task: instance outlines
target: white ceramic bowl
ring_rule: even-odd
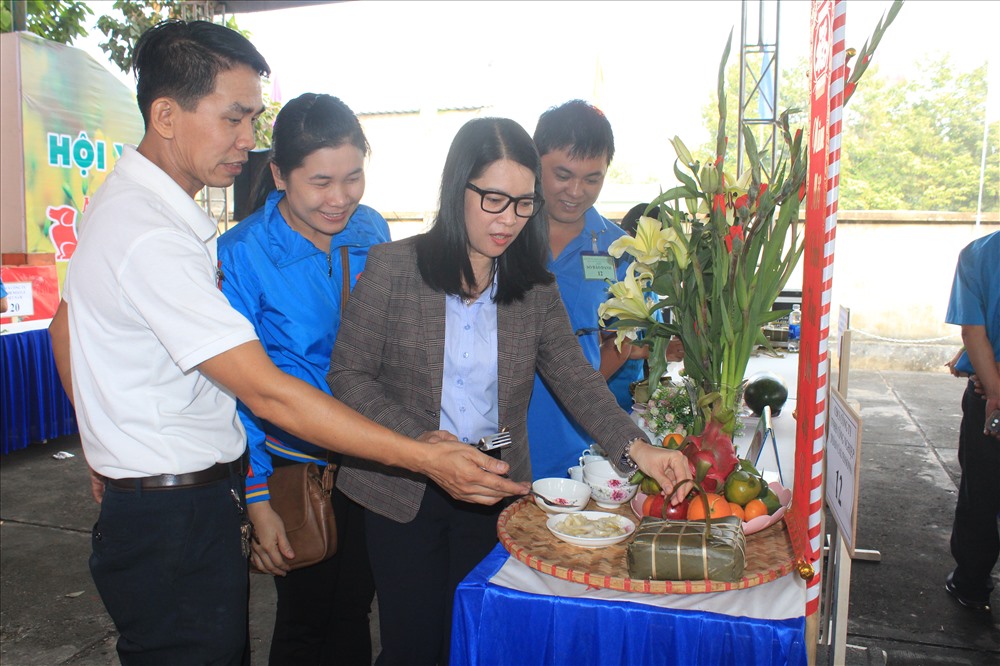
[[[635,496],[639,485],[628,483],[628,477],[620,475],[610,462],[605,460],[590,462],[584,466],[584,480],[591,489],[591,496],[600,508],[613,509],[629,501]]]
[[[630,501],[636,495],[639,485],[630,483],[617,477],[606,479],[589,479],[585,482],[590,486],[591,496],[599,507],[607,509],[614,509]]]
[[[580,511],[585,508],[591,497],[591,488],[585,483],[567,478],[550,477],[534,481],[531,489],[560,506],[550,506],[536,496],[534,500],[537,506],[547,513],[564,513]]]
[[[592,462],[602,461],[602,460],[606,461],[608,459],[606,457],[600,454],[594,453],[589,451],[585,451],[579,458],[579,465],[585,465]]]
[[[607,458],[598,458],[590,460],[583,465],[584,478],[598,478],[603,479],[615,477],[621,478],[620,474]]]
[[[634,522],[623,516],[604,512],[592,511],[584,511],[568,515],[558,515],[550,517],[546,522],[546,526],[554,536],[567,543],[586,548],[595,548],[607,546],[619,543],[631,537],[636,527]],[[581,516],[592,521],[604,518],[609,518],[622,528],[623,533],[615,536],[601,537],[576,536],[564,533],[560,529],[564,520],[577,516]]]

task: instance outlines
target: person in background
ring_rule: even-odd
[[[638,372],[642,380],[648,379],[650,370],[648,360],[648,351],[644,356],[640,357],[641,352],[636,351],[623,365],[622,369],[617,372],[609,379],[608,383],[620,406],[627,411],[631,411],[633,404],[632,385],[638,380],[630,379]],[[659,208],[655,207],[646,214],[649,203],[640,203],[632,207],[622,218],[618,225],[630,236],[635,237],[639,219],[644,216],[659,220]],[[684,357],[684,349],[679,338],[675,336],[669,342],[665,351],[668,362],[682,361]],[[650,298],[656,298],[655,293],[650,292]]]
[[[691,474],[682,453],[650,446],[642,432],[616,404],[604,380],[584,358],[551,275],[545,269],[546,236],[540,212],[540,160],[529,135],[515,121],[501,118],[476,118],[458,131],[445,161],[440,192],[440,208],[429,233],[372,248],[366,268],[344,312],[328,379],[334,395],[378,422],[417,439],[433,442],[441,437],[456,438],[470,445],[503,429],[509,432],[511,444],[496,453],[510,464],[510,478],[526,482],[532,475],[529,448],[550,446],[552,442],[531,440],[526,429],[527,410],[536,371],[543,376],[561,401],[627,474],[639,467],[658,479],[669,494]],[[497,543],[496,521],[501,507],[483,508],[449,498],[433,480],[346,457],[337,482],[343,492],[367,507],[366,528],[378,599],[382,648],[378,664],[436,664],[448,662],[453,594],[458,584]]]
[[[274,122],[270,158],[257,189],[257,211],[219,238],[219,259],[223,276],[222,290],[233,307],[247,317],[271,360],[280,369],[328,393],[326,376],[343,309],[345,279],[349,290],[363,270],[370,246],[391,240],[388,225],[378,212],[359,203],[365,191],[364,165],[370,148],[356,115],[337,97],[306,93],[286,103]],[[250,463],[246,489],[249,516],[255,528],[252,558],[257,568],[274,574],[277,605],[269,664],[372,664],[369,616],[374,590],[365,542],[363,509],[334,488],[332,499],[338,533],[338,552],[332,558],[312,566],[288,571],[296,555],[289,545],[283,521],[271,508],[267,481],[275,467],[294,463],[339,464],[341,458],[254,415],[242,402],[238,411],[247,435]]]
[[[618,403],[624,410],[631,411],[633,400],[631,388],[636,381],[647,379],[649,374],[648,353],[644,356],[630,354],[628,359],[623,363],[621,368],[608,379],[608,384]],[[623,217],[619,223],[619,227],[630,236],[635,237],[638,221],[645,213],[648,203],[641,203],[632,207]],[[658,214],[658,208],[648,214],[655,218]]]
[[[7,312],[9,306],[8,303],[8,293],[5,287],[0,280],[0,313]]]
[[[581,100],[573,100],[546,111],[540,116],[534,134],[534,141],[541,157],[541,182],[548,227],[548,269],[554,274],[573,329],[588,362],[614,385],[628,387],[631,383],[642,379],[641,359],[649,355],[646,347],[624,343],[620,352],[616,347],[614,334],[602,331],[597,312],[599,305],[609,298],[608,281],[624,280],[629,262],[626,258],[615,260],[608,252],[608,247],[626,232],[598,213],[594,205],[602,189],[615,149],[611,125],[601,110]],[[527,418],[530,441],[547,443],[532,449],[532,469],[534,478],[565,477],[570,466],[575,465],[581,452],[593,442],[581,425],[573,419],[542,377],[537,376]],[[629,359],[638,359],[640,364],[625,365]],[[623,393],[619,400],[627,402]]]
[[[964,348],[956,360],[948,364],[954,375],[970,376],[962,401],[963,416],[960,428],[958,459],[962,471],[951,538],[951,551],[957,565],[946,579],[945,588],[961,605],[974,611],[989,612],[993,582],[991,572],[1000,556],[1000,534],[997,517],[1000,512],[1000,431],[990,430],[988,420],[1000,411],[1000,270],[1000,230],[970,243],[960,252],[946,318],[947,323],[960,325]]]
[[[260,78],[270,72],[266,61],[247,39],[234,30],[210,22],[165,20],[141,34],[132,58],[137,80],[137,100],[146,128],[138,147],[127,146],[81,218],[79,243],[68,268],[61,301],[49,328],[55,362],[64,388],[74,404],[94,496],[102,507],[92,533],[91,572],[102,599],[119,632],[117,651],[122,664],[249,664],[248,615],[250,529],[243,500],[246,436],[236,412],[236,398],[262,419],[322,448],[362,456],[427,475],[461,499],[488,504],[526,492],[530,486],[503,478],[510,466],[466,446],[445,440],[430,448],[375,424],[314,387],[281,371],[270,361],[247,319],[230,306],[218,287],[217,224],[193,199],[205,186],[229,187],[240,173],[254,144],[254,125],[263,110]]]

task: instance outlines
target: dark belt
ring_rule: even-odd
[[[174,475],[168,474],[144,477],[122,478],[118,479],[106,478],[108,486],[123,490],[165,490],[198,487],[208,485],[227,478],[232,474],[243,475],[243,458],[228,463],[218,463],[209,468],[196,472]]]

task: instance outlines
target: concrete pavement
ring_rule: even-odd
[[[943,373],[857,370],[851,372],[849,398],[861,404],[863,425],[857,547],[881,551],[882,562],[853,562],[848,630],[847,664],[922,664],[975,665],[1000,663],[1000,593],[995,594],[992,615],[977,615],[962,608],[943,591],[944,578],[952,567],[948,544],[959,472],[956,456],[962,382]],[[0,664],[6,666],[72,664],[117,664],[114,627],[104,610],[87,569],[90,530],[98,511],[89,494],[86,469],[77,437],[67,437],[0,457]],[[256,574],[251,580],[251,631],[254,665],[265,664],[275,599],[270,579]],[[76,457],[58,460],[52,456],[64,450]],[[826,664],[826,651],[820,648],[818,663]]]

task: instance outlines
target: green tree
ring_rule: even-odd
[[[121,18],[108,14],[99,17],[95,25],[108,39],[99,45],[113,63],[123,72],[128,73],[131,69],[134,45],[141,34],[154,25],[168,18],[180,18],[180,10],[177,2],[173,0],[151,1],[117,0],[112,7],[121,13]]]
[[[978,201],[987,85],[986,64],[967,72],[955,71],[946,55],[925,63],[919,80],[889,79],[879,76],[877,65],[870,69],[845,108],[841,157],[840,208],[846,210],[933,210],[975,213]],[[802,110],[791,117],[791,126],[807,127],[808,117],[809,64],[805,58],[781,72],[778,109],[797,108]],[[982,210],[995,212],[1000,205],[1000,123],[995,122],[989,127]],[[729,109],[726,132],[729,138],[726,161],[735,176],[735,159],[739,62],[728,65],[726,86]],[[705,126],[713,135],[718,116],[715,95],[702,109]],[[715,153],[714,141],[701,144],[697,157],[703,161]],[[768,136],[758,129],[757,142],[763,147]],[[751,108],[756,108],[756,100],[750,99]]]
[[[64,0],[0,0],[0,32],[10,32],[16,29],[23,29],[34,34],[60,43],[71,44],[76,38],[88,35],[84,22],[93,12],[85,2]],[[15,15],[22,11],[23,26],[15,26]]]
[[[986,64],[967,72],[956,72],[946,54],[926,63],[919,79],[890,81],[876,76],[863,81],[845,111],[845,129],[842,158],[841,207],[849,209],[891,209],[975,212],[978,201],[987,87]],[[995,212],[1000,204],[1000,136],[1000,123],[994,122],[989,129],[982,210]]]

